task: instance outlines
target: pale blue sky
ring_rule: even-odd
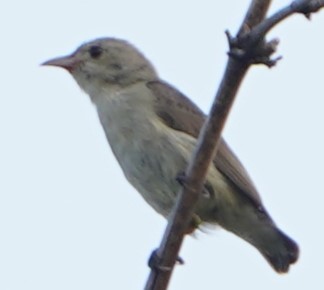
[[[58,1],[5,1],[0,12],[2,85],[0,100],[0,290],[142,289],[149,273],[146,262],[151,250],[158,246],[166,222],[152,210],[126,181],[108,146],[94,109],[86,95],[82,93],[70,76],[63,70],[38,66],[45,60],[71,52],[82,42],[103,36],[113,36],[127,39],[143,51],[156,67],[162,78],[179,88],[207,112],[222,74],[226,60],[227,42],[223,31],[228,28],[235,34],[250,1],[171,1],[126,0]],[[279,54],[285,58],[272,70],[259,66],[253,68],[244,82],[224,133],[227,140],[248,169],[260,192],[266,206],[278,225],[299,243],[301,250],[300,260],[287,275],[277,275],[255,249],[240,239],[220,229],[209,234],[199,233],[197,239],[187,238],[180,254],[187,264],[176,268],[169,289],[277,289],[323,289],[323,223],[323,175],[324,153],[323,123],[324,10],[309,22],[301,16],[293,17],[274,30],[271,35],[280,38]],[[276,0],[273,6],[277,7],[290,2]]]

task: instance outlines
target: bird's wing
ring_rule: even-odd
[[[156,104],[155,109],[157,114],[165,124],[172,128],[172,129],[184,132],[198,139],[198,137],[200,130],[206,118],[205,114],[190,100],[180,92],[166,83],[159,81],[149,81],[146,86],[153,92]],[[258,207],[262,207],[260,197],[252,181],[244,167],[225,142],[223,138],[221,138],[214,162],[215,167],[220,171],[247,197]]]

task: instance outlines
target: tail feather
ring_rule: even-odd
[[[262,254],[274,269],[279,273],[285,273],[289,271],[289,266],[297,261],[299,254],[299,249],[297,244],[290,238],[280,230],[274,227],[274,233],[269,238],[268,242],[259,247],[259,249]]]

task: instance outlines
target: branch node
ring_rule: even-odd
[[[271,68],[276,65],[278,61],[282,59],[282,56],[278,56],[278,57],[272,59],[270,58],[263,58],[255,59],[255,64],[262,64],[268,67],[269,68]]]
[[[263,64],[268,67],[272,67],[282,58],[280,57],[271,60],[271,55],[276,52],[277,47],[279,43],[279,39],[277,38],[272,40],[266,43],[263,38],[261,40],[253,35],[253,31],[249,32],[246,29],[244,35],[236,37],[232,37],[228,31],[225,32],[228,40],[230,51],[229,49],[228,55],[236,60],[244,62],[248,64]]]
[[[229,30],[226,30],[225,33],[226,36],[228,41],[229,47],[231,49],[237,46],[237,38],[233,37],[230,33]]]

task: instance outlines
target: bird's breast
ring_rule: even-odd
[[[150,105],[144,102],[140,104],[123,96],[118,99],[110,99],[98,106],[97,106],[99,117],[112,150],[118,161],[125,175],[130,182],[157,211],[165,215],[173,203],[174,197],[179,187],[176,177],[179,173],[185,169],[187,156],[191,154],[191,148],[185,148],[176,132],[165,126],[154,112]]]

